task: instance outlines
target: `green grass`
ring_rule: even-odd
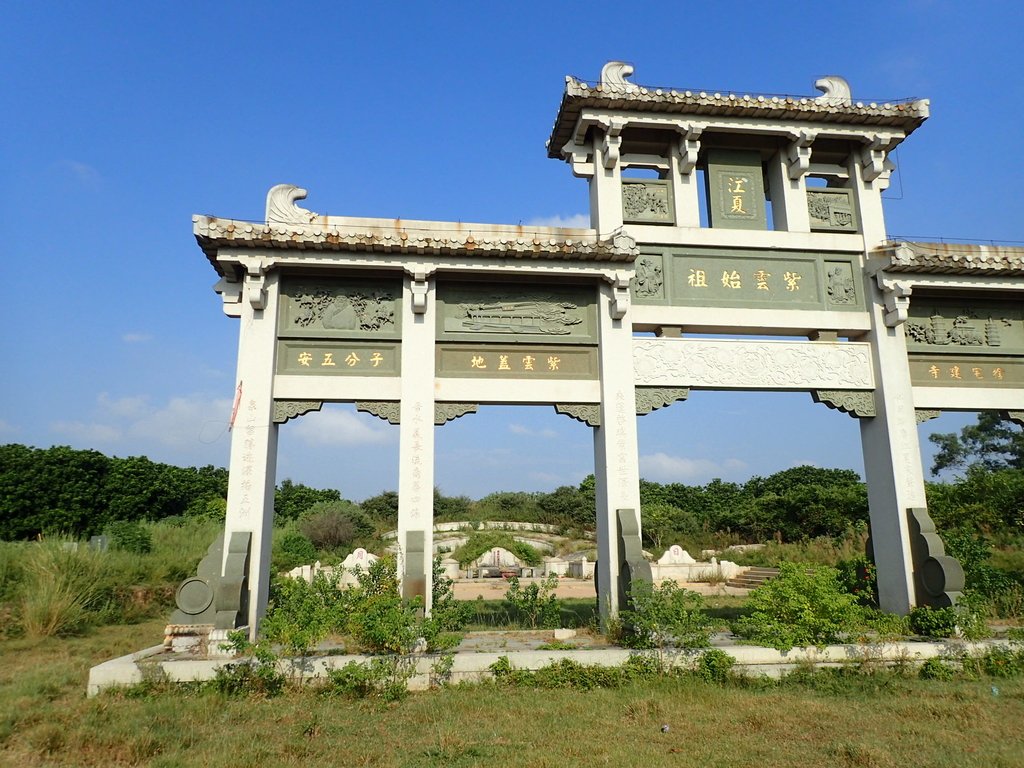
[[[511,630],[528,629],[504,600],[479,600],[468,601],[474,610],[465,629],[469,631],[495,630],[500,629]],[[596,600],[587,598],[560,598],[558,602],[560,606],[561,622],[559,626],[567,628],[581,628],[595,626],[597,622],[597,609]]]
[[[368,766],[597,765],[654,765],[757,766],[902,768],[907,765],[1008,767],[1024,764],[1024,747],[1015,724],[1024,723],[1024,679],[999,680],[999,696],[992,696],[991,681],[922,681],[885,675],[851,675],[843,684],[797,683],[767,688],[709,685],[693,679],[668,679],[610,690],[589,691],[512,689],[489,685],[459,687],[412,695],[398,704],[321,697],[313,690],[291,691],[275,699],[227,698],[216,694],[174,691],[139,696],[121,692],[84,699],[87,669],[102,660],[150,645],[161,635],[162,619],[132,626],[102,628],[83,638],[0,641],[0,764],[26,766],[307,766],[311,764]]]

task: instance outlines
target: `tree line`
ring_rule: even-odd
[[[114,522],[224,518],[228,483],[228,470],[212,466],[183,468],[140,457],[116,458],[94,451],[59,446],[42,449],[9,443],[0,447],[0,539],[12,540],[59,532],[81,537],[100,533]],[[658,548],[682,539],[693,540],[724,533],[746,541],[794,541],[824,536],[835,537],[866,526],[868,518],[867,490],[856,471],[800,466],[738,484],[716,479],[704,485],[640,481],[640,494],[645,544]],[[952,482],[927,484],[929,510],[941,530],[957,529],[992,535],[1020,535],[1024,521],[1024,446],[1019,428],[983,413],[977,425],[968,426],[958,435],[933,435],[940,448],[932,473],[951,467],[965,469],[964,475]],[[498,520],[537,522],[578,530],[594,528],[595,480],[592,474],[575,486],[565,485],[550,492],[502,491],[475,500],[434,491],[434,515],[436,522]],[[317,489],[285,479],[275,491],[275,517],[281,522],[300,520],[329,504],[341,509],[357,529],[385,530],[397,524],[398,494],[389,490],[355,504],[333,489]]]

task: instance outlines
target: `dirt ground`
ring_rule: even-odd
[[[508,589],[508,581],[498,578],[459,580],[454,583],[453,590],[456,599],[465,600],[473,600],[480,596],[487,600],[502,600]],[[558,598],[596,598],[595,581],[588,580],[561,578],[555,593]],[[702,583],[687,583],[679,585],[693,591],[708,595],[747,595],[749,590]],[[521,579],[523,585],[543,579]]]

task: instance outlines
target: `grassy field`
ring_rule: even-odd
[[[312,690],[290,691],[274,699],[229,698],[213,693],[170,692],[144,696],[121,692],[85,699],[87,668],[105,659],[153,644],[162,635],[162,618],[135,625],[102,627],[80,638],[0,641],[0,764],[23,766],[307,766],[311,764],[358,766],[563,766],[567,765],[842,766],[884,767],[909,765],[1010,767],[1024,765],[1024,680],[998,680],[996,696],[992,680],[941,682],[868,674],[852,676],[841,684],[793,684],[763,689],[707,684],[691,679],[661,681],[619,689],[590,691],[507,689],[488,684],[417,693],[396,704],[325,697]]]

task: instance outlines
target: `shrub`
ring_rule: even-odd
[[[946,681],[952,680],[956,674],[956,670],[949,664],[938,658],[930,658],[923,663],[919,671],[919,675],[923,679]]]
[[[440,558],[434,558],[433,565],[432,605],[431,620],[436,624],[438,632],[458,632],[467,624],[471,617],[473,612],[472,606],[468,603],[455,600],[453,587],[454,581],[446,576],[441,567]]]
[[[836,566],[839,576],[839,580],[845,590],[856,597],[859,604],[865,606],[878,606],[877,585],[877,569],[874,563],[865,556],[862,555],[854,558],[842,560]]]
[[[272,555],[272,566],[277,571],[286,571],[301,565],[312,564],[316,558],[316,549],[311,541],[305,536],[297,532],[290,532],[284,534],[279,540],[274,543]]]
[[[349,698],[364,698],[376,696],[386,701],[399,701],[408,694],[408,680],[415,671],[415,666],[407,660],[398,658],[375,658],[368,665],[350,661],[344,667],[328,670],[328,682],[321,688],[321,693],[329,696],[340,695]]]
[[[704,611],[704,600],[699,594],[679,587],[672,581],[666,581],[656,588],[649,582],[637,580],[631,586],[629,597],[629,607],[620,612],[621,641],[626,647],[665,649],[671,647],[692,649],[706,647],[710,637],[710,620]]]
[[[340,501],[316,502],[304,513],[298,527],[301,532],[320,550],[333,550],[351,545],[356,538],[367,538],[374,535],[375,528],[371,520],[356,506],[348,502]]]
[[[751,641],[786,651],[798,645],[823,645],[838,640],[840,634],[857,626],[861,613],[854,596],[842,589],[835,568],[819,567],[812,571],[792,564],[781,564],[779,576],[752,591],[748,603],[751,613],[735,622],[733,629],[736,634]]]
[[[225,696],[256,695],[270,697],[277,696],[283,691],[286,681],[284,674],[279,671],[277,666],[278,658],[269,647],[261,643],[252,643],[247,640],[244,631],[237,631],[229,635],[233,649],[245,657],[240,660],[225,664],[217,668],[214,679],[209,682],[209,687]]]
[[[710,683],[724,684],[728,681],[736,661],[731,655],[719,649],[710,649],[703,652],[699,659],[695,668],[695,673],[698,678]]]
[[[529,565],[539,565],[541,561],[541,555],[535,548],[524,542],[516,540],[512,534],[506,531],[495,530],[473,531],[466,542],[451,555],[464,567],[489,550],[498,547],[504,548],[511,552],[518,558]]]
[[[346,624],[349,592],[337,588],[337,580],[328,578],[322,573],[318,573],[310,584],[302,579],[282,578],[274,579],[271,584],[268,610],[261,626],[262,633],[268,641],[282,645],[288,653],[305,656],[333,630]]]
[[[560,622],[560,606],[554,592],[558,584],[558,577],[552,574],[539,583],[533,582],[525,586],[521,585],[518,577],[510,577],[509,586],[504,599],[512,611],[533,628],[556,628]]]
[[[985,636],[987,627],[968,595],[961,605],[941,608],[934,608],[926,606],[920,606],[913,609],[908,618],[911,631],[916,634],[931,637],[947,637],[961,636],[967,639],[978,639]]]
[[[108,525],[103,533],[109,537],[111,548],[136,554],[146,554],[152,551],[152,536],[150,532],[142,523],[135,521],[122,520],[113,522]]]

